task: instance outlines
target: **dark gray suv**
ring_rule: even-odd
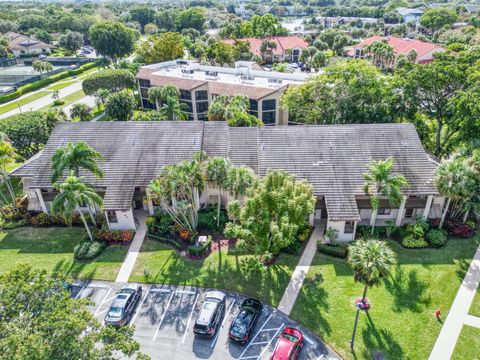
[[[198,335],[213,337],[221,324],[225,312],[226,300],[226,296],[223,292],[217,291],[211,291],[206,293],[202,307],[193,327],[193,332]]]

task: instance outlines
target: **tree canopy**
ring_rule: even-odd
[[[111,92],[117,92],[124,89],[132,89],[135,87],[136,83],[134,75],[130,71],[123,69],[105,69],[94,73],[86,78],[82,83],[82,87],[85,94],[90,95],[94,95],[98,90],[105,89]]]
[[[158,35],[150,35],[143,41],[139,42],[136,48],[136,53],[139,60],[147,64],[155,63],[182,58],[184,54],[183,39],[181,34],[172,32],[168,32]]]
[[[133,112],[136,107],[135,99],[128,91],[124,90],[119,92],[111,94],[107,99],[105,105],[105,110],[107,114],[110,118],[114,120],[125,121],[129,120],[133,116]]]
[[[104,21],[106,22],[97,23],[92,26],[89,31],[89,36],[93,46],[100,55],[107,57],[111,61],[115,62],[119,59],[127,56],[133,52],[135,41],[137,37],[137,33],[132,29],[119,22],[113,21]]]

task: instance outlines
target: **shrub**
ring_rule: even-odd
[[[9,222],[4,222],[1,226],[1,228],[5,230],[9,230],[21,227],[26,226],[29,224],[28,220],[24,219],[21,219],[21,220]]]
[[[413,236],[415,235],[410,234],[405,236],[402,240],[402,245],[406,248],[424,248],[428,246],[428,245],[427,241],[423,238],[417,238]]]
[[[209,230],[213,232],[222,232],[228,219],[225,209],[220,209],[220,222],[218,227],[217,224],[217,206],[213,205],[209,205],[201,209],[198,213],[198,228],[201,229]]]
[[[107,246],[106,243],[97,241],[86,241],[74,247],[74,256],[76,260],[90,260],[95,258],[99,256],[104,250]]]
[[[320,252],[324,254],[329,255],[340,258],[346,258],[347,256],[348,250],[348,246],[345,244],[332,245],[328,244],[318,243],[317,246],[317,250]]]
[[[338,230],[334,228],[330,227],[326,230],[325,235],[326,239],[330,242],[331,245],[335,244],[338,238]]]
[[[475,233],[475,230],[469,226],[470,225],[460,223],[458,220],[450,219],[445,222],[445,227],[449,234],[455,236],[466,238],[472,237]]]
[[[96,240],[103,242],[110,243],[114,243],[129,244],[133,239],[134,235],[134,231],[130,230],[107,230],[99,229],[93,231],[93,235]]]
[[[212,237],[208,235],[207,240],[204,244],[203,244],[199,246],[196,245],[188,247],[188,252],[190,256],[200,257],[201,256],[205,255],[210,248],[212,241]]]
[[[283,248],[281,251],[285,253],[292,254],[298,254],[298,253],[301,248],[301,243],[300,241],[296,241]]]
[[[12,222],[19,221],[21,218],[21,214],[15,210],[12,204],[8,204],[10,205],[6,205],[1,208],[0,209],[0,218],[5,222]]]
[[[53,101],[53,106],[60,106],[65,104],[65,101],[61,99],[58,99]]]
[[[47,214],[43,213],[39,213],[30,219],[30,223],[32,226],[45,227],[56,225],[65,225],[64,221],[61,218]]]
[[[305,242],[309,239],[312,232],[313,228],[307,223],[303,228],[299,230],[298,239],[300,243],[304,243]]]
[[[152,217],[147,218],[147,224],[149,233],[158,236],[169,236],[175,234],[174,226],[174,222],[169,215],[158,213]]]
[[[444,230],[436,229],[432,229],[426,233],[426,239],[431,246],[437,248],[444,246],[447,242],[447,235],[445,231]]]
[[[477,227],[477,223],[474,221],[476,220],[470,219],[468,220],[467,220],[465,224],[469,226],[473,229],[476,229]]]

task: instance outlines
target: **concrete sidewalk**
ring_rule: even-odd
[[[316,225],[305,248],[301,257],[292,275],[289,283],[279,304],[278,309],[287,315],[291,312],[297,298],[309,269],[317,250],[317,242],[322,239],[325,226],[323,223],[319,225]]]
[[[139,223],[133,240],[128,250],[127,254],[117,275],[115,282],[128,282],[129,278],[134,266],[147,231],[147,227],[146,222],[147,214],[144,212],[139,212],[134,214],[135,215]]]
[[[435,344],[429,358],[431,360],[449,360],[452,355],[460,333],[464,324],[480,324],[473,316],[467,315],[480,282],[480,246],[476,252],[465,277],[458,292]]]

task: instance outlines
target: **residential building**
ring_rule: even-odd
[[[160,87],[167,85],[176,85],[180,90],[180,102],[186,104],[188,108],[187,113],[190,120],[207,120],[208,107],[218,95],[246,95],[250,101],[250,112],[259,118],[267,125],[288,125],[288,112],[280,107],[280,97],[289,86],[302,84],[308,75],[303,73],[292,73],[269,72],[265,71],[254,62],[236,61],[234,68],[215,66],[200,65],[198,62],[185,60],[176,60],[145,66],[141,68],[137,76],[143,108],[159,108],[161,104],[153,104],[148,99],[148,89],[155,86]]]
[[[193,158],[194,154],[202,150],[210,156],[220,156],[228,159],[235,165],[249,166],[261,178],[269,169],[284,170],[312,184],[317,199],[314,212],[308,218],[311,224],[321,221],[327,222],[325,226],[338,229],[338,241],[354,240],[357,224],[385,226],[386,220],[392,220],[398,225],[413,222],[416,215],[432,218],[440,218],[446,200],[438,194],[434,184],[434,174],[438,163],[425,152],[413,124],[373,124],[238,128],[228,127],[225,122],[108,122],[62,123],[57,125],[43,151],[20,167],[12,172],[12,176],[21,177],[29,200],[29,210],[48,212],[56,193],[51,184],[51,158],[56,149],[69,142],[84,141],[102,154],[103,159],[99,164],[106,176],[97,178],[87,171],[80,171],[80,175],[97,190],[104,200],[104,210],[111,229],[135,229],[135,211],[147,211],[152,215],[156,206],[148,197],[148,184],[161,173],[163,167]],[[379,211],[372,211],[369,197],[363,192],[364,174],[373,160],[380,160],[392,157],[397,172],[405,176],[409,185],[403,191],[404,195],[400,206],[396,209],[385,199],[381,199]],[[219,189],[207,187],[200,196],[201,204],[217,202]],[[229,200],[229,196],[222,192],[222,202],[224,206]]]
[[[2,35],[4,37],[9,41],[8,47],[15,57],[22,57],[31,55],[50,54],[51,50],[53,46],[31,37],[13,32],[8,32]]]
[[[405,8],[402,7],[397,9],[397,11],[402,18],[404,23],[411,23],[411,22],[415,23],[419,23],[421,17],[424,13],[425,12],[419,9]]]
[[[310,45],[304,40],[297,36],[272,36],[274,37],[258,38],[252,38],[230,39],[222,40],[228,44],[232,44],[236,41],[248,42],[250,45],[250,52],[254,55],[258,55],[265,61],[271,62],[275,61],[284,62],[282,61],[297,62],[303,50],[307,48]],[[264,51],[261,49],[263,41],[267,41],[275,43],[275,48]]]
[[[346,55],[347,57],[362,58],[367,55],[364,50],[365,47],[377,41],[384,41],[394,48],[393,49],[396,58],[401,55],[407,56],[413,50],[416,54],[416,58],[415,63],[423,64],[428,63],[434,60],[434,54],[438,52],[445,52],[444,48],[436,44],[413,39],[393,37],[394,36],[386,37],[376,35],[365,39],[358,44],[347,50]],[[394,65],[396,59],[394,59],[390,66]]]

